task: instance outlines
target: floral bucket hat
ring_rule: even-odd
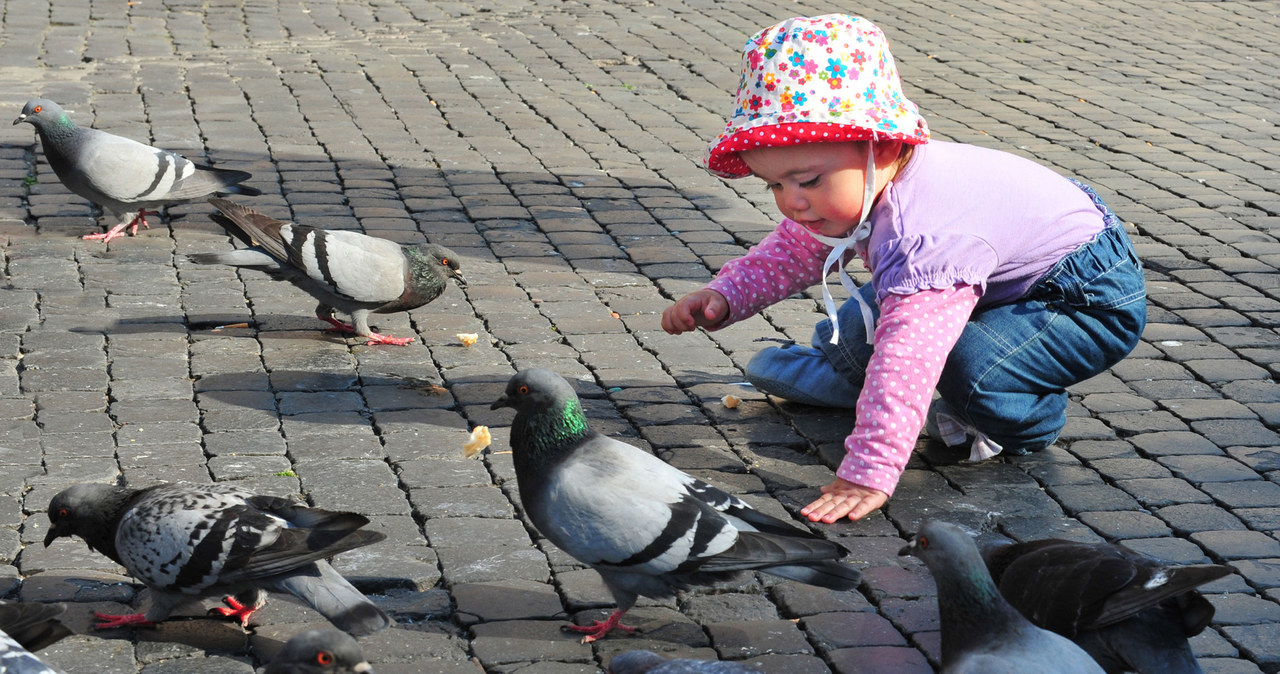
[[[900,79],[885,36],[877,26],[863,18],[841,14],[792,18],[758,32],[745,44],[741,78],[735,102],[737,107],[724,132],[709,146],[704,162],[710,171],[727,179],[750,176],[750,170],[737,154],[742,150],[802,143],[862,140],[898,140],[912,144],[927,143],[930,130],[915,105],[903,95]]]

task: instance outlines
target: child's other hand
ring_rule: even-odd
[[[821,488],[823,495],[802,509],[800,513],[815,522],[833,523],[846,516],[851,520],[856,521],[880,508],[888,499],[888,495],[881,491],[860,486],[837,477],[834,482]]]
[[[689,294],[679,300],[663,312],[661,322],[662,328],[668,333],[674,335],[693,330],[698,327],[713,327],[723,322],[729,313],[728,301],[719,292],[704,288]]]

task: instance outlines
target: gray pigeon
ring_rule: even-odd
[[[761,670],[742,663],[735,662],[689,659],[668,659],[652,651],[644,650],[633,650],[615,656],[609,663],[608,674],[760,674]]]
[[[58,616],[65,612],[66,606],[61,603],[17,602],[0,602],[0,630],[31,652],[40,650],[72,634],[71,630],[58,620]]]
[[[1198,674],[1202,671],[1186,639],[1201,632],[1213,618],[1215,607],[1194,588],[1230,574],[1231,567],[1211,564],[1174,566],[1110,543],[1089,544],[1059,539],[1044,539],[983,549],[985,562],[1003,596],[1034,624],[1074,640],[1110,674],[1131,670],[1140,674]]]
[[[0,632],[0,673],[9,674],[59,674],[7,634]]]
[[[365,659],[362,649],[355,639],[343,632],[331,629],[317,629],[303,632],[291,638],[276,654],[269,665],[263,670],[262,674],[373,674],[373,668]]]
[[[59,537],[80,536],[90,547],[114,560],[153,591],[151,605],[147,613],[118,616],[99,614],[98,629],[150,625],[165,619],[174,607],[193,597],[222,592],[232,594],[224,600],[230,608],[213,609],[246,625],[251,614],[265,603],[265,590],[291,593],[315,609],[340,629],[360,636],[391,626],[392,620],[324,561],[327,557],[384,540],[385,534],[360,529],[370,521],[364,516],[301,506],[289,499],[255,494],[224,483],[204,485],[163,484],[138,490],[104,484],[76,484],[55,495],[49,506],[50,530],[44,540],[46,547]]]
[[[1086,652],[1066,638],[1035,626],[1010,605],[1000,594],[987,571],[975,541],[955,524],[929,520],[898,554],[918,556],[931,571],[936,583],[941,625],[942,674],[1102,674],[1103,670]]]
[[[214,193],[231,193],[252,196],[261,194],[260,190],[238,184],[252,177],[249,173],[196,164],[177,154],[99,130],[77,126],[60,106],[49,100],[35,99],[27,102],[14,124],[28,122],[36,128],[48,161],[61,182],[74,193],[96,204],[120,220],[107,233],[87,235],[83,238],[109,242],[128,226],[135,235],[139,224],[147,228],[145,216],[156,212],[147,210],[171,204],[184,202]]]
[[[240,267],[260,268],[286,280],[319,300],[315,315],[339,331],[356,334],[367,339],[367,345],[380,344],[404,345],[414,342],[414,338],[396,338],[372,332],[368,324],[369,313],[392,313],[411,310],[431,302],[443,293],[451,276],[463,282],[458,258],[451,250],[436,244],[403,246],[392,241],[351,231],[321,229],[275,219],[227,200],[214,198],[209,200],[222,214],[213,218],[252,247],[228,252],[192,254],[187,259],[198,264],[223,264]],[[335,308],[351,315],[354,325],[343,323],[333,317]]]
[[[751,569],[843,592],[857,588],[861,576],[856,568],[837,561],[847,553],[840,545],[752,509],[747,503],[693,477],[633,446],[591,431],[579,400],[569,383],[550,370],[534,369],[516,373],[492,408],[509,407],[516,409],[510,440],[521,501],[528,516],[539,532],[565,552],[598,571],[618,606],[608,619],[589,626],[570,626],[565,629],[586,633],[584,642],[597,640],[613,629],[633,630],[620,624],[621,616],[633,606],[638,596],[665,597],[692,586],[737,579]]]

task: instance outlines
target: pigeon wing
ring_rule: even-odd
[[[82,129],[78,149],[69,166],[73,174],[67,186],[77,192],[76,187],[85,188],[112,201],[124,204],[143,203],[187,198],[209,193],[210,189],[188,195],[184,192],[199,184],[199,180],[191,180],[199,171],[196,165],[180,155],[143,144],[133,140],[93,129]],[[174,192],[174,187],[188,181],[188,186]]]
[[[405,290],[405,279],[408,263],[400,245],[388,240],[344,230],[326,230],[294,224],[283,227],[281,234],[287,246],[290,264],[304,272],[309,278],[330,288],[335,295],[358,302],[381,304],[400,298]]]
[[[542,533],[575,558],[593,566],[655,576],[675,571],[693,559],[714,555],[731,547],[738,533],[720,513],[689,493],[688,484],[692,478],[636,447],[593,433],[588,446],[577,451],[550,473],[542,495],[530,503],[530,515]]]

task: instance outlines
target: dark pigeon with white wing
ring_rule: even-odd
[[[366,660],[361,647],[355,639],[343,632],[331,629],[317,629],[303,632],[289,639],[273,658],[270,664],[262,670],[262,674],[373,674],[373,668]]]
[[[113,559],[152,591],[151,605],[146,613],[119,616],[100,614],[99,629],[134,625],[145,626],[166,619],[174,607],[196,597],[218,593],[232,594],[224,600],[230,608],[213,609],[246,625],[251,614],[265,603],[265,590],[291,593],[329,619],[338,628],[356,635],[370,634],[393,624],[389,617],[333,569],[324,559],[336,554],[382,541],[386,534],[361,529],[370,522],[362,515],[305,507],[289,499],[255,494],[223,483],[206,485],[166,484],[138,490],[104,484],[73,485],[54,496],[48,509],[51,527],[44,540],[46,547],[59,537],[79,536],[93,549]]]
[[[1143,674],[1198,674],[1202,671],[1186,639],[1202,632],[1212,619],[1215,607],[1194,588],[1232,573],[1230,566],[1211,564],[1173,566],[1117,545],[1106,543],[1083,543],[1059,539],[1043,539],[985,548],[982,555],[1001,594],[1034,624],[1074,640],[1110,674],[1127,671]]]
[[[935,579],[940,617],[942,674],[1102,674],[1103,670],[1086,652],[1066,638],[1032,624],[1002,597],[988,572],[974,540],[959,527],[946,522],[928,521],[898,554],[918,556],[926,565]]]
[[[372,332],[368,323],[370,312],[384,314],[412,310],[433,301],[445,291],[450,276],[463,283],[458,257],[451,250],[437,244],[402,245],[389,240],[345,230],[326,230],[275,219],[227,200],[214,198],[209,200],[222,214],[213,219],[251,247],[228,252],[191,254],[187,259],[199,264],[218,264],[261,269],[287,280],[320,301],[315,315],[339,331],[356,334],[367,339],[367,345],[382,344],[404,345],[414,342],[414,338],[396,338]],[[352,316],[353,325],[346,324],[333,317],[334,308]]]
[[[583,641],[594,641],[616,628],[632,631],[619,622],[639,596],[666,597],[678,589],[736,579],[745,572],[755,570],[839,591],[850,591],[859,585],[860,571],[837,560],[847,553],[839,545],[757,511],[740,499],[691,476],[636,447],[591,431],[577,395],[567,381],[550,370],[534,369],[516,373],[492,408],[511,407],[517,411],[510,433],[514,464],[522,505],[539,532],[561,549],[599,572],[618,606],[606,621],[566,629],[587,633]]]
[[[252,177],[248,172],[223,169],[193,163],[181,155],[96,129],[77,126],[59,105],[46,99],[34,99],[26,103],[20,115],[13,123],[28,122],[36,128],[46,157],[61,182],[72,192],[98,205],[118,219],[118,223],[105,233],[88,235],[83,238],[109,242],[128,226],[135,235],[139,225],[147,227],[145,216],[154,212],[149,210],[218,193],[258,196],[261,190],[239,184]]]

